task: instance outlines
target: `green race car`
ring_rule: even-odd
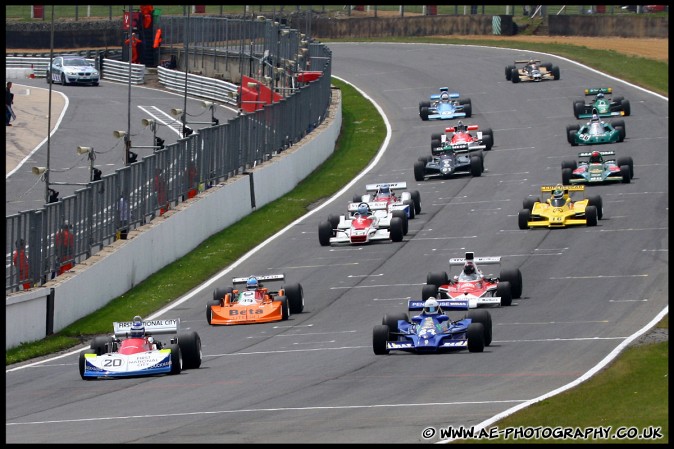
[[[574,101],[573,105],[575,117],[580,119],[585,118],[591,118],[595,109],[597,116],[602,117],[627,116],[631,115],[631,107],[629,101],[622,97],[608,98],[605,97],[606,94],[612,94],[612,88],[608,87],[590,88],[583,90],[586,96],[594,95],[596,97],[589,103],[582,100]]]
[[[573,146],[582,145],[590,145],[623,142],[626,134],[625,127],[625,122],[622,120],[616,120],[612,122],[606,122],[601,120],[596,113],[592,119],[584,125],[575,124],[566,126],[567,141]]]

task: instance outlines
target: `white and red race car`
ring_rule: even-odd
[[[500,265],[501,261],[500,256],[494,257],[474,257],[474,252],[467,252],[464,258],[453,258],[449,260],[450,268],[457,266],[464,267],[459,274],[450,278],[447,272],[427,273],[427,284],[422,287],[422,296],[424,300],[431,297],[442,299],[457,299],[468,300],[469,308],[474,308],[485,305],[499,305],[510,306],[513,298],[520,298],[522,293],[522,276],[519,268],[511,269],[501,269],[498,277],[492,274],[486,275],[478,268],[478,264],[483,265]],[[468,265],[473,265],[469,274]]]
[[[349,215],[330,215],[328,220],[320,223],[318,233],[321,246],[345,243],[354,244],[366,244],[374,241],[387,240],[398,242],[402,241],[407,229],[407,216],[404,210],[394,210],[390,212],[386,201],[372,202],[350,203],[348,209]]]

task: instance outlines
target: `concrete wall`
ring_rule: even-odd
[[[252,212],[250,198],[254,193],[257,207],[261,207],[287,193],[325,161],[334,151],[342,122],[341,98],[338,91],[333,90],[333,101],[327,119],[304,139],[279,155],[253,169],[250,175],[237,176],[220,185],[212,187],[148,224],[130,232],[127,240],[119,240],[92,257],[40,288],[12,295],[6,299],[6,349],[17,347],[20,343],[40,340],[47,335],[47,298],[53,290],[54,300],[53,331],[57,332],[81,318],[99,309],[168,264],[187,254],[207,238],[231,225]],[[253,177],[254,192],[252,192],[249,176]]]
[[[628,37],[645,38],[661,38],[668,39],[668,17],[654,17],[647,15],[630,16],[612,15],[595,15],[570,15],[548,16],[548,34],[552,36],[569,35],[592,36]]]

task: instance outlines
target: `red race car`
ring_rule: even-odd
[[[431,151],[441,148],[444,150],[450,149],[455,150],[472,151],[483,150],[488,151],[492,148],[494,141],[493,132],[489,127],[480,132],[478,125],[464,125],[460,120],[455,127],[447,127],[444,134],[440,133],[434,133],[431,137]]]
[[[282,286],[279,290],[271,290],[262,285],[261,281],[282,281],[286,278],[284,274],[241,277],[233,278],[233,286],[214,290],[213,297],[207,305],[207,320],[210,325],[227,325],[259,323],[286,320],[291,314],[303,312],[304,306],[303,288],[299,283]],[[245,284],[245,289],[239,289],[235,286]]]
[[[422,299],[433,297],[440,299],[468,299],[469,307],[474,308],[483,305],[501,305],[510,306],[513,298],[520,298],[522,293],[522,276],[519,268],[513,269],[501,269],[498,277],[491,275],[484,275],[476,264],[488,265],[493,264],[500,265],[500,257],[481,257],[475,258],[473,252],[467,252],[464,258],[453,258],[449,260],[450,270],[452,266],[463,266],[461,273],[450,279],[447,272],[435,273],[427,273],[427,284],[422,287]]]

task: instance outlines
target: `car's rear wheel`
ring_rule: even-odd
[[[113,347],[114,341],[113,337],[109,336],[98,336],[93,339],[90,346],[98,356],[111,352],[113,352]]]
[[[426,283],[429,284],[434,285],[438,287],[449,284],[449,277],[447,272],[428,272]]]
[[[408,229],[408,223],[409,223],[407,215],[403,210],[394,210],[392,213],[392,217],[394,218],[396,217],[400,219],[403,225],[403,235],[407,235]],[[413,205],[410,205],[411,210],[413,211]]]
[[[373,329],[373,351],[375,355],[385,355],[389,353],[389,351],[386,346],[389,333],[389,328],[385,325],[375,325]]]
[[[436,285],[430,284],[426,284],[422,286],[422,300],[424,301],[432,297],[434,298],[438,298],[438,286]]]
[[[387,326],[389,330],[389,334],[387,337],[387,339],[391,340],[395,339],[390,335],[391,332],[398,332],[399,328],[398,323],[399,319],[409,323],[409,316],[405,313],[392,313],[390,314],[384,314],[382,320],[382,324]]]
[[[484,352],[485,342],[484,333],[485,335],[484,326],[480,323],[471,323],[468,327],[466,335],[467,337],[467,344],[469,352]]]
[[[472,176],[475,177],[481,176],[483,169],[482,159],[479,156],[473,155],[470,158],[470,171]]]
[[[626,183],[626,184],[631,182],[630,170],[629,166],[625,165],[621,165],[620,167],[620,171],[622,178],[622,183]]]
[[[465,101],[466,101],[463,105],[463,111],[465,114],[466,118],[470,118],[472,115],[472,104],[470,99],[466,99]]]
[[[630,172],[630,178],[634,178],[633,167],[633,161],[632,157],[625,157],[621,158],[618,158],[617,163],[618,166],[627,165],[629,166]]]
[[[597,208],[594,206],[586,206],[585,210],[585,214],[587,226],[596,226],[597,224]]]
[[[390,227],[389,231],[390,233],[390,237],[393,242],[399,242],[403,240],[404,234],[404,226],[401,218],[397,217],[393,217],[390,222]]]
[[[528,224],[530,220],[531,215],[531,211],[527,209],[522,209],[518,214],[518,221],[519,229],[526,230],[524,229],[529,229],[529,225]]]
[[[200,367],[202,360],[201,340],[197,332],[193,331],[183,332],[178,334],[178,343],[183,359],[184,369],[195,369]]]
[[[566,161],[562,161],[561,168],[563,169],[567,168],[573,170],[575,170],[577,167],[577,162],[574,160],[564,160]]]
[[[471,310],[467,313],[466,317],[471,319],[473,323],[479,323],[483,325],[484,329],[484,342],[485,346],[489,346],[492,341],[492,320],[491,315],[488,311],[484,310]]]
[[[504,269],[500,272],[499,279],[502,281],[506,281],[510,283],[511,292],[513,298],[517,299],[521,297],[523,285],[522,276],[521,272],[519,268],[515,268],[513,269]]]
[[[510,306],[512,303],[512,293],[510,283],[506,281],[502,281],[497,284],[496,295],[501,298],[501,306]]]
[[[416,215],[416,210],[414,201],[411,199],[403,201],[403,204],[409,207],[409,215],[409,219],[414,219]],[[407,215],[403,211],[403,215],[405,215],[405,218],[408,218]],[[407,234],[407,230],[406,229],[405,234]]]
[[[421,199],[420,192],[416,190],[415,191],[411,191],[411,196],[414,203],[415,211],[415,216],[421,212]]]
[[[540,198],[525,198],[523,201],[523,208],[529,210],[530,212],[533,208],[535,203],[540,202]]]
[[[321,246],[330,246],[330,240],[333,235],[333,228],[329,221],[320,222],[318,232],[319,242]]]
[[[624,98],[621,102],[622,111],[623,111],[625,116],[630,116],[631,114],[631,108],[629,100],[624,100]]]
[[[585,104],[584,101],[579,100],[575,101],[574,101],[573,105],[574,115],[577,119],[579,119],[581,114],[583,114],[585,108]]]
[[[414,163],[414,173],[415,181],[424,181],[425,177],[425,168],[427,163],[423,161],[419,160]]]
[[[303,288],[300,283],[295,283],[284,286],[284,290],[285,294],[288,299],[290,312],[292,314],[300,313],[303,312],[304,306],[304,301]]]
[[[603,217],[603,202],[601,196],[597,195],[595,196],[591,196],[588,201],[588,205],[590,205],[596,207],[597,211],[597,216],[600,221]]]
[[[562,171],[562,184],[564,185],[568,185],[571,183],[571,179],[573,174],[573,171],[569,168],[563,168]]]

